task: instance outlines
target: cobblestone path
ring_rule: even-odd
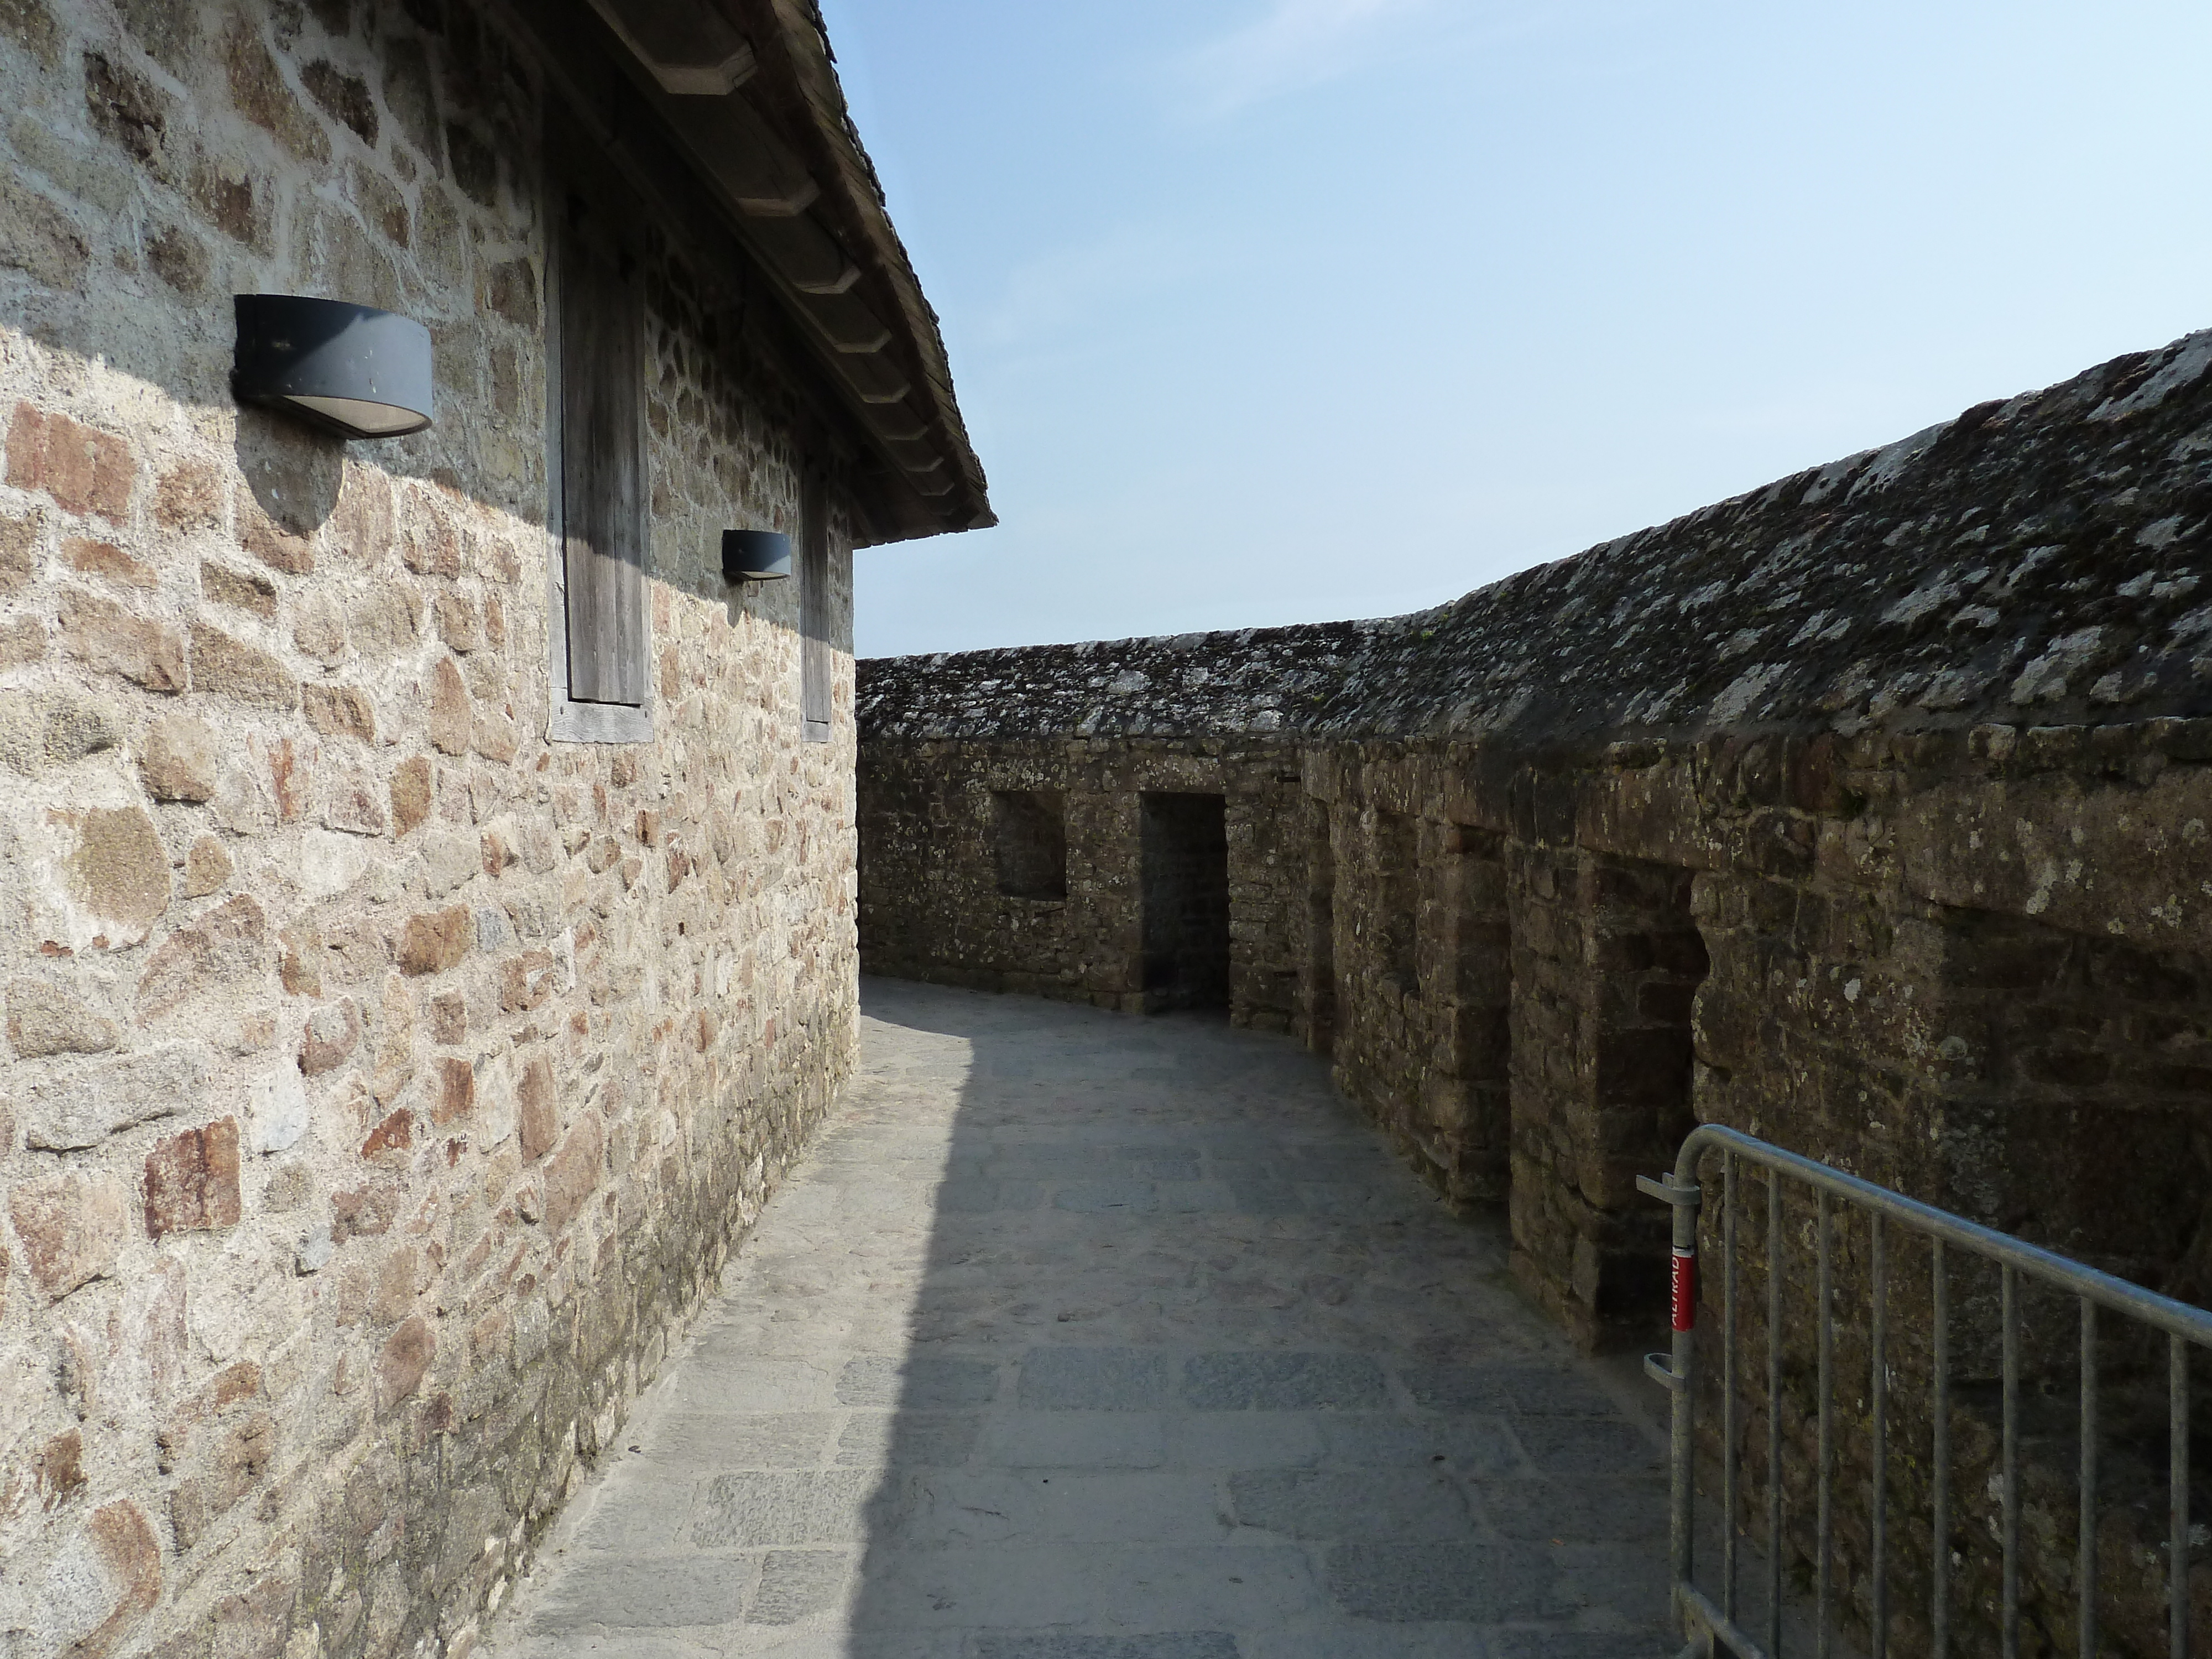
[[[1663,1443],[1623,1371],[1583,1363],[1507,1284],[1502,1224],[1455,1220],[1329,1086],[1322,1066],[1288,1041],[1184,1018],[1146,1020],[1030,1000],[872,981],[865,985],[862,1072],[809,1157],[769,1206],[691,1340],[641,1402],[611,1466],[571,1506],[497,1639],[504,1656],[882,1656],[884,1659],[1644,1659],[1674,1650],[1663,1636]]]

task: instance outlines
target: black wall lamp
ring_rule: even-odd
[[[770,531],[726,530],[723,533],[722,550],[723,574],[726,582],[774,580],[787,578],[791,574],[791,539],[787,534]]]
[[[422,324],[393,313],[341,301],[289,295],[235,295],[237,335],[232,388],[238,400],[276,409],[343,438],[389,438],[420,431],[432,423],[432,350],[429,332]]]

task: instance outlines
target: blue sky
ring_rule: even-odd
[[[961,399],[1002,526],[860,554],[858,649],[867,655],[1392,614],[1443,600],[1507,574],[2212,323],[2212,8],[2200,0],[1814,4],[1530,0],[823,0],[849,96],[927,292],[941,314]]]

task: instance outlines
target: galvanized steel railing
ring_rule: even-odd
[[[1870,1659],[1885,1659],[1890,1620],[1887,1578],[1890,1462],[1887,1231],[1890,1223],[1928,1240],[1932,1260],[1929,1407],[1931,1556],[1928,1621],[1933,1659],[1951,1655],[1951,1330],[1949,1246],[1998,1266],[2002,1414],[2000,1466],[2001,1638],[2003,1659],[2017,1659],[2021,1617],[2021,1282],[2023,1276],[2079,1300],[2080,1343],[2076,1653],[2098,1653],[2099,1310],[2109,1310],[2166,1334],[2169,1659],[2186,1659],[2189,1645],[2190,1345],[2212,1346],[2212,1315],[1728,1127],[1707,1124],[1685,1139],[1672,1175],[1638,1180],[1640,1190],[1673,1206],[1672,1355],[1649,1355],[1645,1370],[1672,1391],[1670,1553],[1674,1612],[1690,1641],[1683,1659],[1724,1650],[1743,1659],[1781,1659],[1784,1602],[1782,1394],[1784,1178],[1802,1182],[1814,1194],[1818,1395],[1813,1616],[1816,1653],[1826,1659],[1833,1640],[1835,1380],[1834,1229],[1838,1203],[1865,1212],[1868,1233],[1871,1514],[1868,1518]],[[1747,1163],[1766,1172],[1767,1462],[1765,1644],[1740,1627],[1737,1407],[1737,1169]],[[1717,1601],[1698,1585],[1694,1574],[1697,1262],[1699,1159],[1717,1152],[1723,1179],[1721,1590]]]

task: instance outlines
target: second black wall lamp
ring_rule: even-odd
[[[723,532],[722,550],[723,571],[726,582],[757,581],[786,579],[791,574],[791,542],[788,534],[769,531],[726,530]]]

